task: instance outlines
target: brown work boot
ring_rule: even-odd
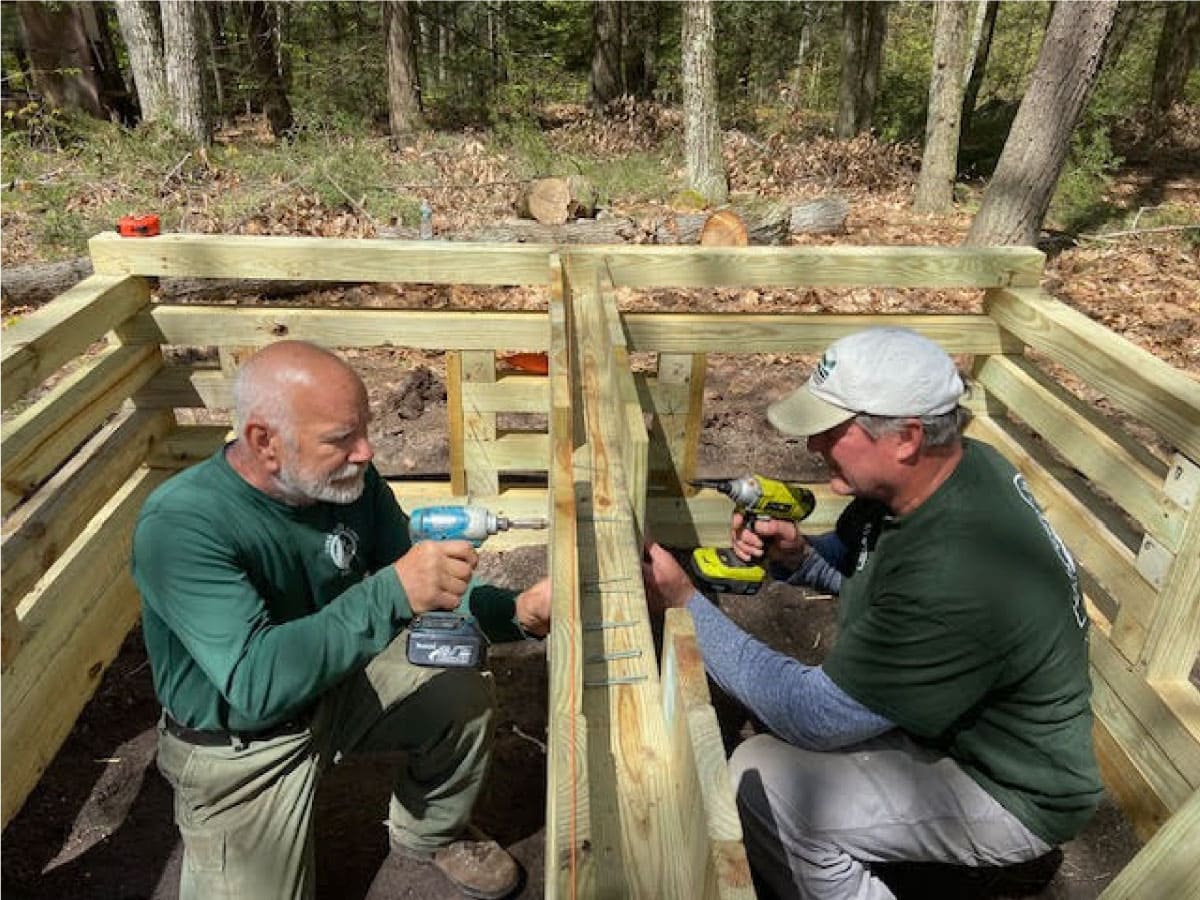
[[[419,853],[398,843],[393,832],[392,848],[405,855],[430,862],[466,896],[478,900],[500,900],[513,892],[520,882],[520,872],[516,861],[495,841],[473,826],[468,826],[456,841],[431,853]]]

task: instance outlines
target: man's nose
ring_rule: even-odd
[[[369,441],[364,434],[355,443],[349,456],[349,461],[358,464],[364,464],[368,462],[373,458],[374,452]]]

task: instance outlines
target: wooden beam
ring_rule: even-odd
[[[1110,422],[1060,387],[1025,359],[991,355],[978,366],[975,374],[978,381],[1010,410],[1029,425],[1075,468],[1094,483],[1172,552],[1178,551],[1187,511],[1163,493],[1162,486],[1165,466]]]
[[[0,362],[0,401],[5,409],[70,360],[84,351],[108,332],[150,302],[149,284],[142,278],[122,276],[91,275],[55,299],[6,328]]]
[[[146,458],[155,442],[166,436],[175,425],[170,413],[128,409],[104,427],[25,503],[4,521],[1,551],[3,576],[0,580],[0,593],[5,611],[14,610],[18,602],[76,538],[92,517],[112,495],[113,486],[122,484]]]
[[[170,234],[130,240],[111,233],[101,233],[88,241],[94,269],[99,274],[190,277],[195,278],[243,278],[346,282],[386,282],[495,285],[538,285],[547,283],[547,247],[528,245],[332,238],[186,234]]]
[[[699,442],[703,424],[703,397],[706,372],[706,354],[677,354],[659,353],[655,378],[635,377],[642,406],[653,415],[652,427],[654,438],[649,445],[652,454],[650,481],[658,488],[669,488],[681,497],[692,493],[686,482],[695,476]]]
[[[551,464],[549,474],[551,523],[548,567],[551,579],[552,619],[548,641],[549,689],[548,778],[546,808],[545,890],[548,900],[595,896],[596,858],[592,852],[591,803],[592,787],[589,776],[588,749],[591,743],[587,720],[583,714],[583,664],[575,474],[575,378],[571,348],[573,337],[569,305],[565,299],[564,275],[558,257],[551,258],[549,318],[551,338],[549,357]]]
[[[1105,789],[1125,816],[1137,837],[1143,842],[1148,841],[1170,817],[1171,813],[1154,792],[1153,788],[1123,747],[1117,741],[1102,718],[1098,715],[1093,718],[1093,741],[1096,760]]]
[[[1100,896],[1102,900],[1140,900],[1144,898],[1184,898],[1197,896],[1200,879],[1200,791],[1197,791],[1160,831],[1115,878]]]
[[[1081,376],[1091,387],[1111,398],[1130,414],[1147,423],[1190,458],[1200,460],[1200,383],[1073,309],[1038,289],[1004,289],[989,291],[985,297],[985,312],[1036,350]]]
[[[0,427],[0,452],[3,456],[3,510],[5,514],[34,490],[129,397],[162,366],[162,356],[157,346],[135,347],[113,346],[74,373],[36,403]]]
[[[1143,653],[1146,677],[1153,680],[1172,681],[1187,680],[1196,665],[1200,647],[1200,490],[1194,489],[1200,480],[1200,466],[1178,455],[1167,483],[1178,481],[1192,486],[1193,493],[1178,498],[1189,508],[1188,519],[1181,538],[1179,551],[1166,573],[1159,592],[1159,597],[1149,629]]]
[[[5,726],[0,733],[0,750],[4,759],[4,777],[1,788],[3,824],[9,823],[70,731],[78,714],[96,688],[104,668],[111,662],[138,614],[138,595],[130,578],[128,562],[134,521],[147,496],[167,475],[142,468],[123,485],[16,610],[24,632],[23,644],[9,662],[0,681]]]
[[[1010,286],[1037,286],[1044,267],[1044,254],[1030,247],[815,246],[793,247],[674,247],[639,245],[624,247],[570,248],[570,258],[603,257],[618,287],[696,287],[725,286],[842,287],[873,286],[947,288],[984,288]]]
[[[686,864],[700,874],[701,896],[708,898],[751,898],[755,896],[740,821],[729,776],[721,733],[708,689],[707,678],[690,613],[683,609],[668,609],[665,616],[661,668],[666,729],[681,806],[680,815],[686,837],[680,852],[687,855]]]
[[[235,307],[215,305],[158,305],[130,319],[121,332],[123,342],[193,346],[233,344],[249,346],[264,346],[284,338],[303,340],[327,347],[367,347],[390,346],[445,350],[488,350],[493,349],[544,350],[549,340],[544,312],[451,311],[299,308],[295,307]]]
[[[950,353],[982,354],[1019,353],[1022,347],[1021,341],[1006,333],[993,321],[984,315],[860,314],[837,315],[823,314],[769,314],[625,312],[622,318],[631,351],[650,351],[676,353],[726,352],[733,353],[805,353],[818,355],[837,339],[869,327],[886,326],[911,328],[934,340]]]

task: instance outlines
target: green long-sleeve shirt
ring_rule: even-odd
[[[249,732],[269,727],[310,707],[324,692],[378,654],[406,626],[414,613],[391,563],[409,549],[408,519],[373,466],[368,469],[364,493],[355,503],[289,507],[254,488],[229,466],[223,450],[171,479],[152,494],[140,513],[133,538],[133,575],[142,596],[143,630],[158,698],[177,721],[192,728]],[[514,640],[523,635],[514,621],[515,592],[473,582],[459,609],[473,614],[490,640]]]

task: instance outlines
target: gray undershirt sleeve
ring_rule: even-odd
[[[810,750],[831,750],[858,743],[892,729],[894,724],[853,700],[832,682],[820,667],[805,665],[794,659],[771,649],[742,630],[697,591],[687,605],[694,619],[699,647],[708,673],[723,689],[758,717],[774,734],[792,744]]]
[[[798,569],[793,571],[784,566],[773,564],[769,567],[770,574],[776,580],[799,586],[803,585],[832,594],[840,594],[843,575],[839,570],[846,555],[846,548],[834,531],[810,537],[808,541],[814,552],[808,555]]]

